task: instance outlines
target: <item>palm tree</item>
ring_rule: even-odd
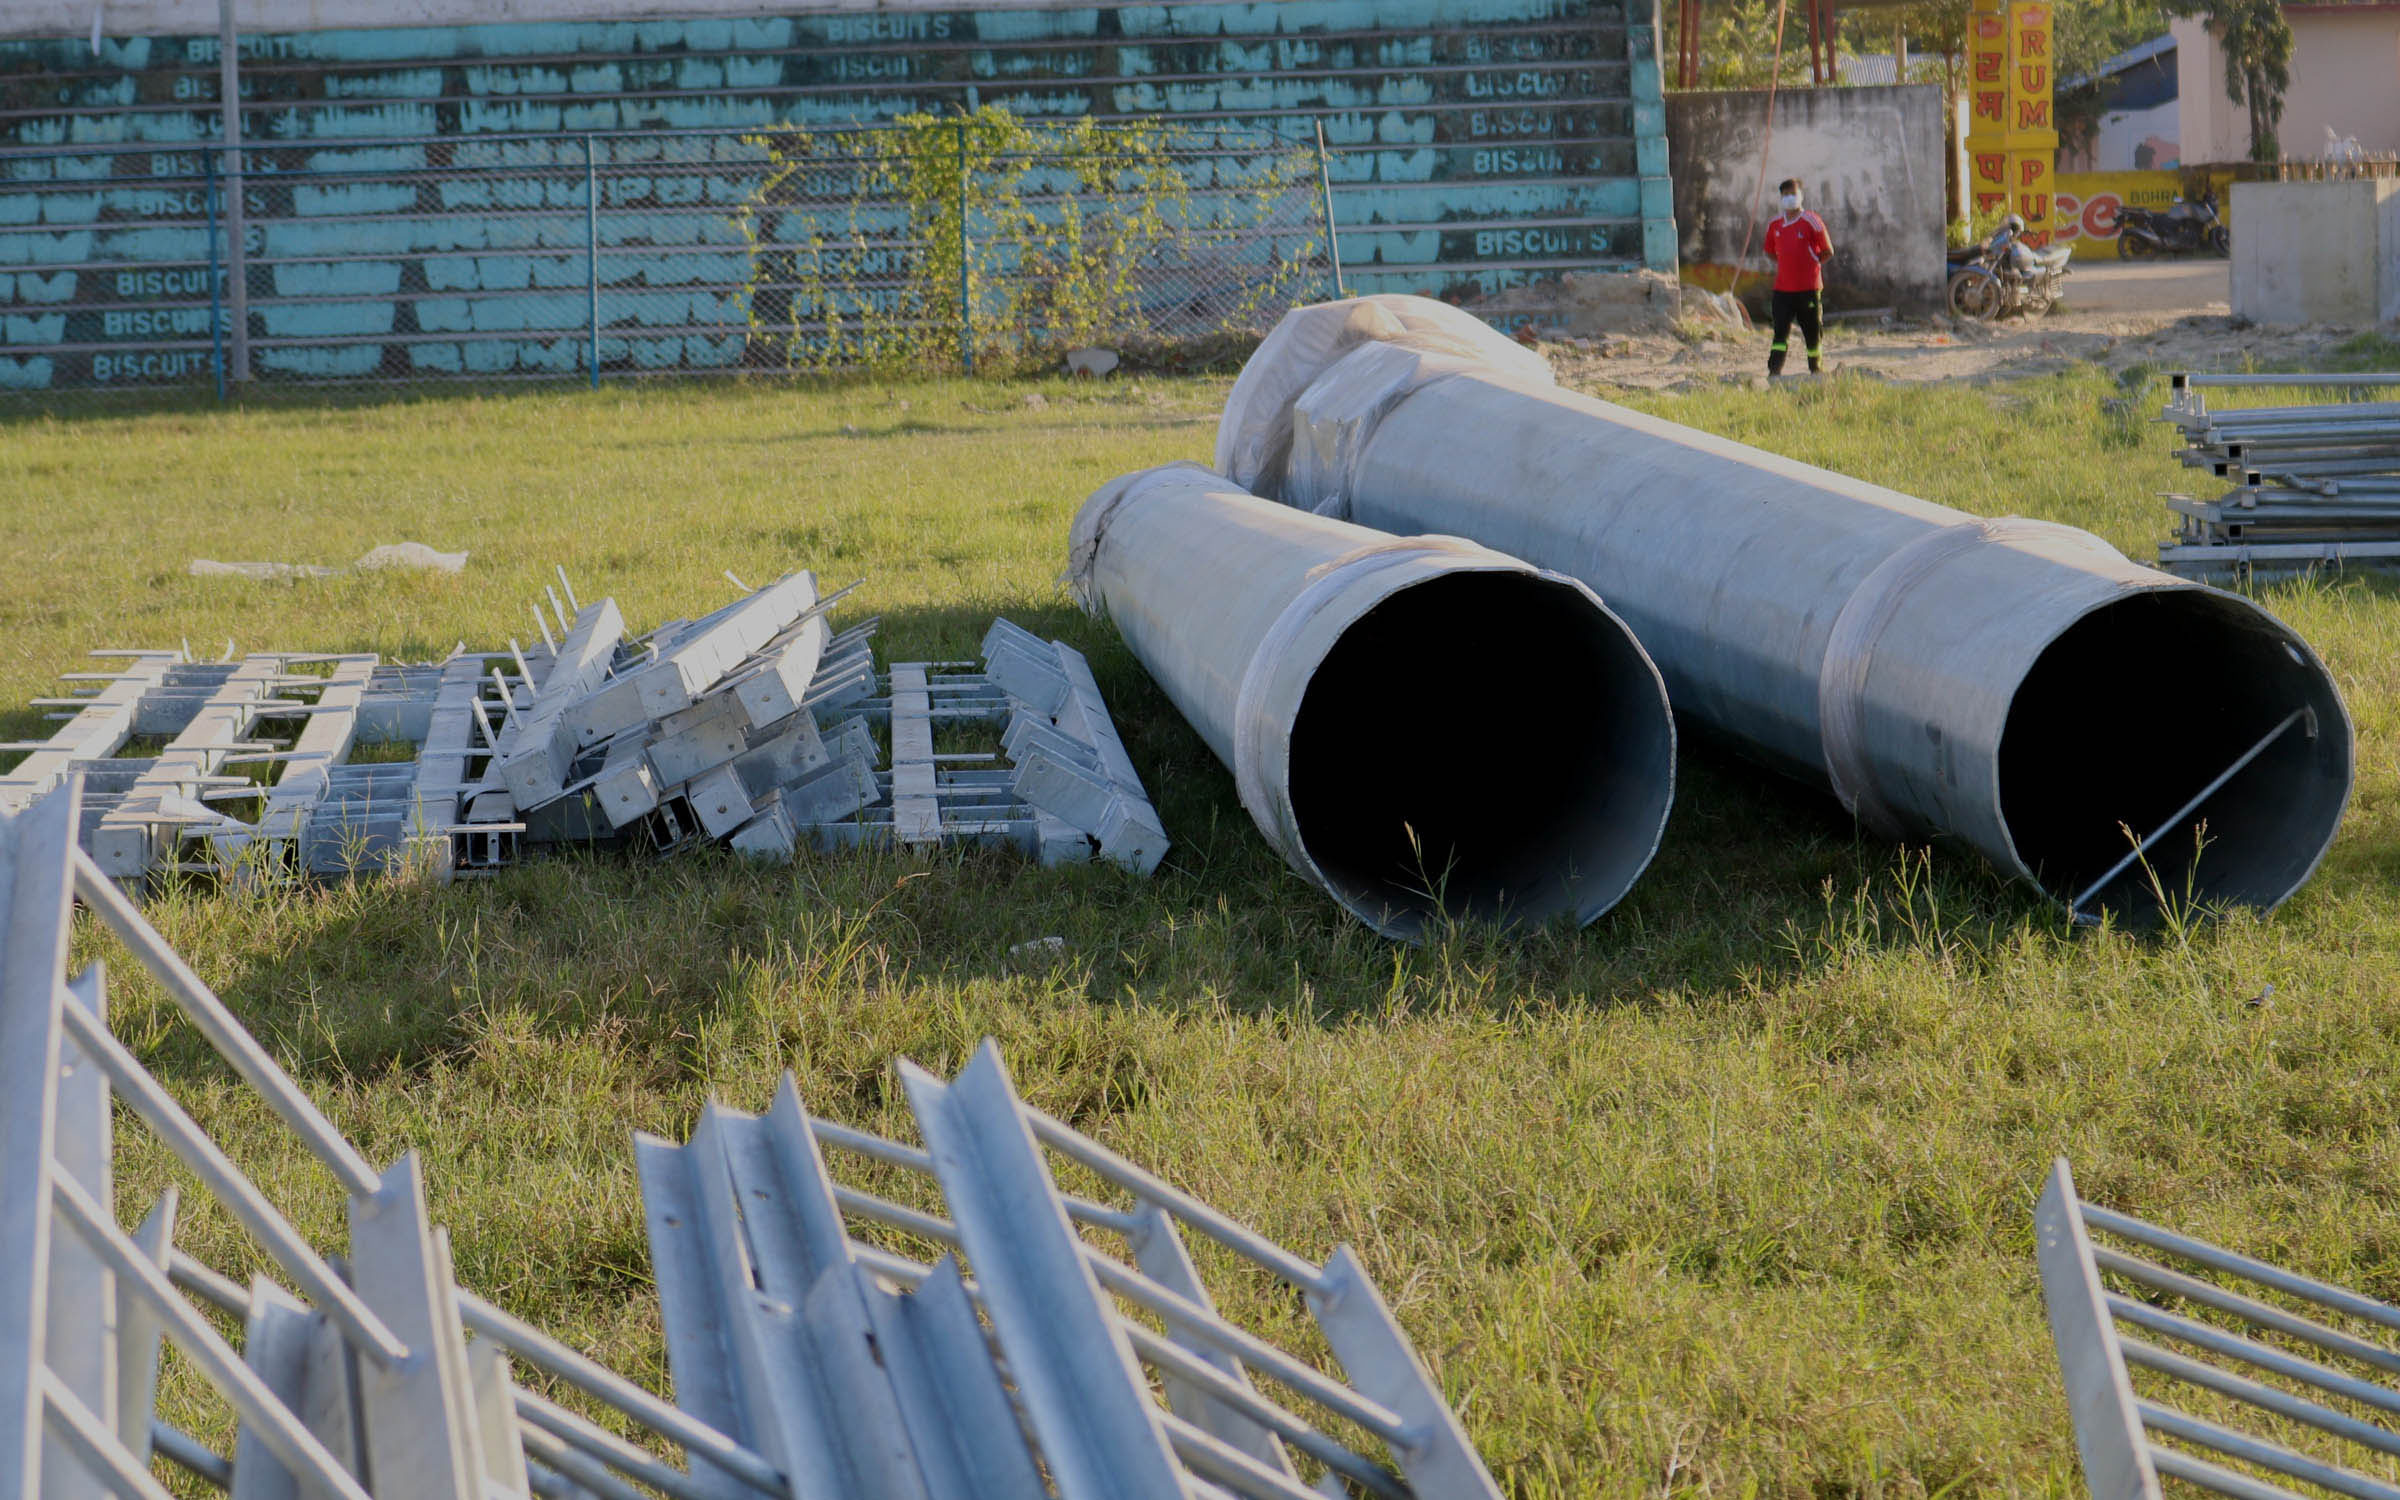
[[[2289,83],[2293,36],[2278,0],[2183,0],[2174,6],[2178,14],[2202,17],[2216,36],[2225,53],[2227,96],[2232,103],[2247,106],[2250,123],[2250,156],[2253,161],[2272,162],[2280,157],[2277,129]]]

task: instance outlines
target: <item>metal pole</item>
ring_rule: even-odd
[[[600,368],[597,257],[598,244],[597,223],[596,149],[593,136],[586,135],[583,142],[587,169],[587,301],[590,386],[598,389]]]
[[[227,237],[226,293],[230,340],[230,376],[235,382],[246,383],[251,377],[248,316],[248,299],[238,40],[234,16],[234,0],[219,0],[220,83]]]
[[[217,242],[219,184],[214,155],[204,148],[201,154],[205,180],[204,199],[207,217],[208,275],[213,369],[217,399],[222,403],[226,398],[227,377],[224,342],[225,322]]]
[[[1334,219],[1328,165],[1328,155],[1322,123],[1319,119],[1315,124],[1315,138],[1321,209],[1323,215],[1336,297],[1348,297]]]
[[[973,330],[970,275],[971,243],[968,232],[968,187],[967,120],[961,118],[954,126],[958,179],[957,196],[957,236],[959,251],[959,315],[962,369],[967,375],[973,372]]]

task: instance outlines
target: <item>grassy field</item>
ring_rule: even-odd
[[[2087,1195],[2389,1297],[2400,1296],[2400,1145],[2391,1080],[2400,1074],[2399,598],[2381,583],[2283,587],[2267,597],[2332,663],[2358,721],[2360,785],[2341,838],[2314,883],[2280,913],[2148,937],[2076,932],[1968,856],[1864,842],[1829,798],[1692,755],[1664,849],[1633,897],[1587,932],[1456,933],[1418,950],[1374,941],[1270,856],[1217,765],[1108,632],[1072,609],[1055,581],[1073,507],[1121,469],[1209,453],[1221,380],[1089,386],[930,383],[799,390],[683,387],[0,419],[0,706],[22,705],[98,645],[370,650],[417,659],[532,631],[526,603],[560,562],[586,598],[613,592],[637,629],[728,598],[721,577],[809,564],[881,614],[894,653],[960,656],[995,611],[1086,648],[1178,847],[1153,882],[990,857],[809,859],[790,869],[565,859],[443,889],[383,883],[238,897],[188,887],[161,894],[153,917],[377,1162],[420,1150],[465,1282],[663,1387],[628,1129],[683,1136],[706,1098],[761,1109],[786,1068],[822,1114],[901,1131],[893,1057],[947,1072],[996,1035],[1025,1094],[1313,1258],[1348,1240],[1363,1254],[1513,1497],[2067,1495],[2080,1487],[2031,1262],[2030,1207],[2049,1159],[2071,1155]],[[2091,369],[2011,386],[1653,396],[1645,408],[1972,510],[2068,520],[2141,556],[2166,526],[2155,492],[2183,483],[2164,429],[2110,411],[2118,382]],[[339,1243],[339,1196],[140,981],[118,989],[120,1030],[327,1244]],[[387,575],[270,585],[187,577],[192,557],[338,563],[399,539],[473,553],[463,578]],[[164,1156],[133,1131],[120,1191],[130,1217],[169,1174]],[[228,1219],[193,1218],[186,1245],[227,1269],[251,1255]],[[1244,1292],[1236,1313],[1289,1329],[1289,1304]],[[1055,934],[1066,950],[1027,965],[1010,945]],[[41,733],[39,716],[10,706],[0,736]]]

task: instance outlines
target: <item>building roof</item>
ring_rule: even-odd
[[[2123,73],[2144,63],[2163,58],[2176,52],[2177,40],[2169,32],[2120,53],[2102,62],[2089,74],[2061,81],[2058,86],[2062,91],[2078,88],[2095,81]]]

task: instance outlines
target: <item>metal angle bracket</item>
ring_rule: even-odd
[[[482,1452],[445,1237],[433,1229],[428,1218],[418,1157],[411,1151],[385,1173],[375,1193],[350,1198],[351,1279],[362,1300],[412,1352],[387,1368],[362,1368],[360,1386],[367,1464],[379,1490],[431,1500],[484,1500],[486,1461]]]
[[[1015,1096],[995,1043],[988,1040],[949,1085],[907,1061],[899,1064],[901,1077],[1034,1434],[1063,1500],[1185,1500],[1182,1472],[1125,1330],[1104,1297]]]

